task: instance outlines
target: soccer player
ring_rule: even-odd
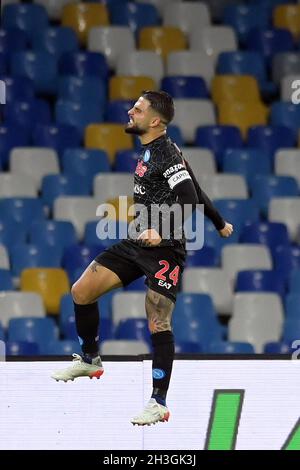
[[[188,205],[204,204],[204,214],[209,217],[222,237],[229,237],[233,231],[232,225],[224,221],[207,196],[201,189],[195,178],[191,169],[178,148],[166,135],[167,125],[172,121],[174,114],[174,105],[171,96],[161,91],[145,91],[129,111],[129,121],[124,132],[138,136],[142,145],[141,155],[138,161],[134,177],[134,204],[143,204],[138,220],[140,229],[135,237],[129,234],[127,239],[116,244],[99,255],[90,265],[72,287],[77,331],[83,353],[82,357],[74,354],[74,364],[66,369],[52,374],[53,379],[68,381],[81,376],[100,377],[104,371],[99,353],[99,338],[98,334],[99,318],[97,299],[112,289],[127,285],[145,274],[148,288],[145,300],[145,305],[153,349],[153,361],[152,365],[153,387],[151,398],[144,410],[130,421],[134,424],[146,425],[169,420],[169,411],[165,402],[171,376],[174,353],[174,339],[171,326],[172,312],[175,304],[179,281],[183,271],[186,253],[184,233],[181,237],[175,237],[174,227],[170,227],[169,235],[162,237],[161,222],[153,224],[150,214],[152,205],[170,207],[176,202],[182,207]]]

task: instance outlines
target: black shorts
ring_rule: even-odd
[[[175,303],[180,279],[184,268],[185,256],[186,253],[183,247],[164,246],[160,247],[142,247],[130,240],[124,240],[114,245],[96,257],[95,261],[117,274],[124,287],[141,276],[146,275],[146,284],[153,290],[169,298]]]

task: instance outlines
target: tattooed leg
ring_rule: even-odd
[[[156,292],[149,288],[148,290],[145,303],[149,329],[152,334],[164,331],[171,331],[171,320],[172,314],[174,307],[174,303],[169,299],[161,294]]]

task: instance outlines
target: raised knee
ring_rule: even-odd
[[[77,304],[83,305],[91,303],[92,299],[90,299],[87,291],[79,280],[73,284],[73,285],[71,289],[71,294],[74,302]]]

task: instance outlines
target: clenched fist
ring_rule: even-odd
[[[233,225],[227,222],[226,221],[224,228],[220,230],[219,231],[221,237],[228,238],[233,232]]]

